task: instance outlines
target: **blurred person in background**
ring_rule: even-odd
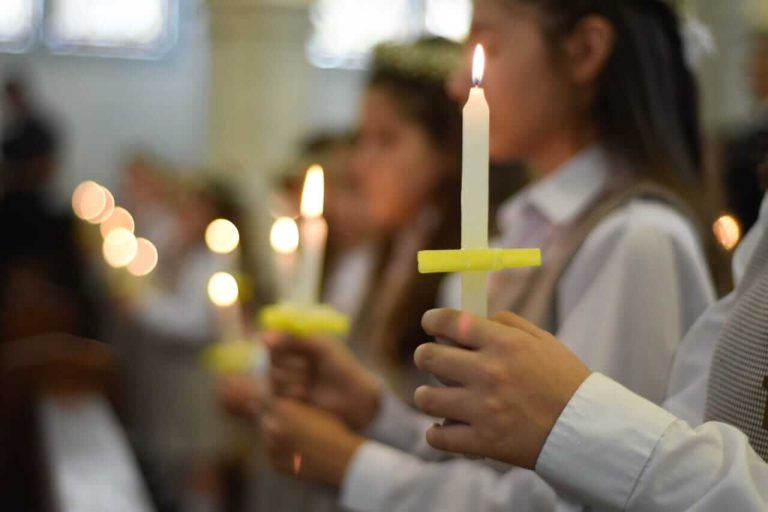
[[[51,204],[49,186],[57,170],[60,151],[60,137],[53,125],[36,107],[24,82],[17,78],[10,78],[4,85],[3,113],[5,118],[2,134],[0,172],[0,273],[0,340],[6,341],[55,331],[84,336],[93,336],[96,326],[93,292],[85,281],[84,261],[77,239],[72,216],[55,211]]]
[[[210,180],[196,183],[180,181],[173,186],[174,194],[169,196],[171,203],[152,202],[152,208],[171,208],[173,222],[168,239],[175,243],[160,255],[157,271],[141,279],[146,280],[135,296],[120,298],[121,310],[130,329],[130,336],[123,336],[118,351],[128,403],[130,425],[134,434],[134,442],[153,486],[159,507],[163,510],[215,510],[221,498],[221,483],[218,471],[221,443],[220,419],[214,395],[214,380],[202,363],[207,348],[222,336],[216,307],[210,301],[207,290],[209,278],[218,271],[238,272],[232,257],[215,254],[206,247],[205,233],[209,223],[218,218],[226,218],[242,228],[239,204],[226,186]]]
[[[736,217],[742,226],[742,233],[747,231],[756,223],[762,199],[762,181],[757,170],[762,162],[765,148],[768,147],[768,31],[754,33],[751,41],[747,72],[749,85],[754,99],[754,113],[747,126],[731,137],[725,142],[723,173],[723,183],[726,209]]]

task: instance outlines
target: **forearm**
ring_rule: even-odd
[[[568,405],[549,436],[537,463],[536,472],[557,489],[599,509],[665,512],[689,510],[706,511],[735,510],[765,510],[768,505],[768,466],[750,448],[745,436],[732,427],[712,423],[693,429],[667,412],[603,376],[596,374],[587,380]]]
[[[557,498],[553,490],[532,472],[518,469],[505,473],[500,473],[482,463],[461,459],[455,459],[441,463],[427,462],[414,456],[374,442],[367,442],[358,450],[349,467],[341,491],[342,506],[357,512],[380,512],[396,510],[400,512],[421,512],[425,510],[494,512],[499,511],[510,512],[555,510]]]

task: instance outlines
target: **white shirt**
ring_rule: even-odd
[[[102,396],[86,395],[55,399],[46,397],[38,406],[52,487],[55,509],[65,512],[99,512],[107,510],[118,512],[150,512],[152,508],[148,493],[144,486],[138,466],[132,455],[126,436],[110,406]]]
[[[671,368],[680,339],[714,298],[709,274],[696,234],[687,221],[672,208],[651,201],[636,200],[617,210],[594,229],[576,255],[558,286],[559,338],[596,370],[610,376],[659,404],[665,397]],[[353,511],[409,510],[552,510],[558,501],[554,491],[532,472],[517,469],[501,474],[485,465],[457,459],[437,464],[422,459],[438,457],[424,444],[423,435],[431,421],[386,399],[370,435],[377,441],[364,444],[351,463],[342,490],[342,504]],[[564,236],[575,220],[590,207],[606,188],[610,171],[607,157],[600,147],[589,148],[557,172],[532,185],[502,207],[500,214],[503,247],[542,247],[545,266],[548,246],[559,236]]]
[[[768,465],[751,448],[745,435],[729,425],[712,422],[693,428],[688,424],[700,425],[704,416],[709,368],[724,323],[735,302],[735,292],[706,312],[684,340],[671,382],[669,399],[664,403],[669,412],[641,398],[601,374],[595,373],[584,383],[565,409],[547,440],[537,463],[537,472],[561,491],[601,509],[643,511],[684,511],[720,512],[726,510],[755,511],[768,509]],[[768,229],[768,194],[764,200],[759,221],[739,249],[734,261],[734,272],[739,283],[759,237]]]
[[[135,314],[138,322],[154,332],[187,342],[191,345],[197,345],[209,342],[217,336],[217,311],[208,297],[207,288],[210,277],[218,271],[229,270],[228,259],[212,253],[203,246],[191,248],[180,264],[177,281],[173,288],[149,288],[141,296]]]

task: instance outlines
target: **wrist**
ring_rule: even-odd
[[[348,435],[342,437],[336,447],[333,457],[328,457],[330,467],[326,468],[324,483],[332,486],[335,488],[340,488],[346,476],[347,471],[354,457],[365,441],[363,437],[350,432]]]
[[[381,385],[377,379],[371,375],[367,375],[360,387],[359,386],[360,395],[359,399],[352,401],[356,406],[350,411],[349,420],[349,424],[352,429],[357,432],[365,431],[372,424],[378,413],[380,406],[382,394],[382,389]]]

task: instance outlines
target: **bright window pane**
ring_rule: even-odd
[[[6,51],[22,51],[28,48],[34,43],[35,37],[35,25],[39,16],[40,8],[40,3],[36,0],[2,0],[2,5],[0,8],[0,49]]]
[[[48,0],[49,9],[46,30],[46,38],[49,46],[55,50],[70,53],[87,53],[131,57],[153,57],[158,56],[168,49],[175,41],[176,17],[175,0]]]
[[[308,44],[308,55],[311,62],[320,67],[362,67],[371,49],[377,44],[384,41],[401,40],[414,34],[419,29],[418,24],[411,25],[406,21],[412,18],[410,10],[411,2],[407,0],[317,0],[312,9],[312,22],[315,30]]]
[[[467,36],[471,22],[472,10],[472,4],[471,0],[426,0],[426,14],[425,25],[428,32],[440,36],[459,41],[463,40]]]

